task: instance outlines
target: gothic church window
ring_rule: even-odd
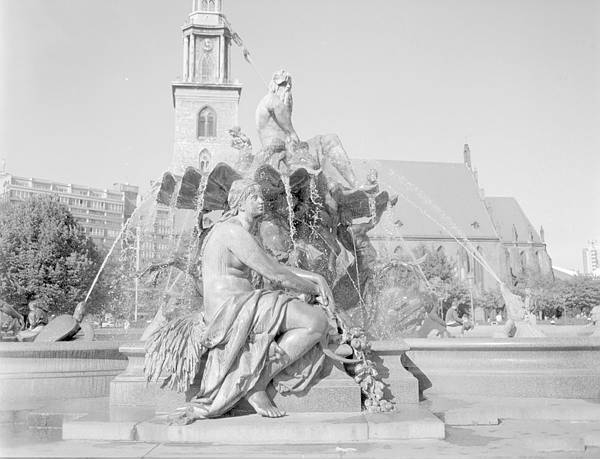
[[[208,0],[202,0],[202,11],[207,11],[208,9]]]
[[[198,118],[198,137],[216,137],[216,131],[217,119],[215,111],[209,107],[204,107],[200,112]]]
[[[521,251],[519,255],[519,261],[520,265],[521,273],[525,274],[527,267],[527,260],[525,251]]]
[[[210,153],[207,149],[203,149],[200,153],[199,158],[199,168],[201,172],[205,173],[209,171],[210,169],[211,154]]]
[[[478,260],[474,260],[474,276],[475,284],[483,288],[484,286],[484,276],[483,265]],[[483,250],[479,245],[476,250],[479,254],[479,258],[484,259],[483,254]]]
[[[209,6],[208,11],[215,11],[215,0],[209,0]]]

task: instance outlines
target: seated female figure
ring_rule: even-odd
[[[289,366],[298,365],[277,387],[279,391],[302,389],[318,374],[324,355],[314,346],[327,336],[329,325],[328,317],[324,309],[301,300],[302,296],[316,298],[318,302],[333,311],[333,296],[324,278],[318,274],[283,265],[266,253],[252,235],[253,226],[265,209],[259,186],[255,182],[243,179],[233,182],[228,198],[229,210],[213,228],[205,240],[201,253],[204,296],[204,321],[206,325],[202,338],[203,344],[208,351],[207,361],[203,373],[200,391],[192,400],[186,411],[186,423],[195,419],[220,416],[228,411],[242,398],[246,398],[258,414],[269,417],[278,417],[285,414],[273,404],[266,391],[268,385]],[[275,285],[281,286],[287,291],[256,289],[251,282],[252,271],[269,280]],[[298,292],[295,296],[286,291]]]

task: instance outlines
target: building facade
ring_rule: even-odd
[[[154,213],[148,216],[140,215],[139,224],[135,229],[136,240],[132,243],[137,247],[137,258],[140,269],[143,269],[152,263],[168,260],[173,254],[173,245],[175,234],[174,211],[166,206],[158,205]]]
[[[138,194],[138,186],[116,183],[112,189],[102,189],[85,186],[57,182],[45,179],[22,177],[3,172],[0,176],[0,200],[11,202],[24,201],[34,196],[47,195],[54,196],[70,210],[76,220],[81,224],[100,250],[108,250],[121,230],[123,225],[134,212]]]
[[[520,278],[533,275],[546,276],[553,276],[552,261],[547,252],[543,227],[537,232],[514,197],[485,197],[484,201],[496,228],[504,249],[506,258],[505,264],[509,275],[508,280],[514,283]]]
[[[354,170],[361,171],[377,170],[381,189],[399,195],[398,203],[383,214],[381,221],[369,234],[379,253],[383,255],[404,247],[412,249],[422,245],[433,251],[442,251],[456,263],[457,277],[480,291],[495,289],[498,285],[496,277],[510,286],[523,276],[553,276],[552,265],[543,237],[543,229],[538,233],[514,198],[485,198],[483,189],[479,185],[477,171],[472,168],[470,148],[465,144],[463,163],[411,161],[394,161],[353,160]],[[486,261],[486,268],[477,259],[481,257]]]
[[[588,242],[588,245],[582,250],[583,262],[583,274],[589,275],[600,276],[600,246],[597,241],[593,240]]]
[[[222,13],[223,0],[193,0],[193,10],[183,28],[183,62],[182,77],[171,84],[175,114],[175,128],[173,157],[171,169],[175,174],[182,175],[186,167],[192,166],[204,172],[210,171],[214,165],[221,161],[233,164],[237,158],[237,151],[231,148],[231,139],[228,130],[238,125],[238,109],[242,86],[231,80],[231,65],[230,50],[233,37],[228,24]]]

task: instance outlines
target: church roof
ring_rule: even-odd
[[[385,160],[352,160],[359,184],[363,183],[365,175],[370,168],[378,170],[380,190],[400,195],[397,205],[385,212],[381,223],[369,233],[373,236],[394,237],[399,235],[410,238],[448,238],[449,234],[408,201],[420,206],[424,212],[437,220],[456,234],[472,239],[483,238],[499,239],[482,199],[472,173],[463,163],[451,163]],[[459,231],[448,227],[455,224]]]
[[[530,242],[540,243],[542,242],[538,233],[531,223],[515,198],[511,197],[486,197],[485,200],[489,212],[502,241],[507,242],[532,243]],[[515,230],[516,232],[516,242],[515,239]]]
[[[575,271],[555,266],[552,266],[555,278],[561,280],[569,280],[578,275],[577,271]]]

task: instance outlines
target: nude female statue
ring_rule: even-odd
[[[303,364],[302,370],[289,372],[296,376],[302,373],[304,380],[318,375],[317,362],[307,363],[307,355],[318,357],[322,364],[323,352],[315,353],[316,345],[326,337],[329,329],[328,316],[323,308],[303,301],[301,297],[316,298],[317,302],[333,311],[334,305],[332,292],[322,275],[283,265],[266,253],[252,235],[252,230],[257,218],[263,214],[264,206],[259,185],[250,180],[243,179],[233,182],[228,199],[230,209],[213,228],[205,240],[201,253],[204,296],[204,325],[201,340],[208,353],[199,393],[192,399],[183,416],[183,423],[189,423],[196,419],[219,416],[227,412],[242,398],[246,398],[258,414],[267,417],[279,417],[286,414],[273,404],[266,391],[268,384],[285,369],[296,364]],[[251,284],[251,270],[287,291],[258,289]],[[296,297],[286,291],[298,292]]]

